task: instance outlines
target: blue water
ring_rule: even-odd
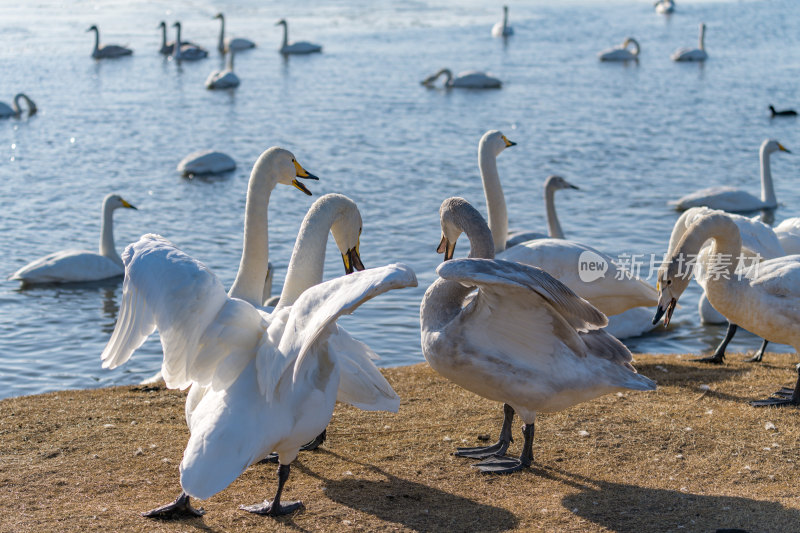
[[[766,105],[800,107],[800,5],[792,1],[681,2],[672,17],[656,15],[650,1],[543,1],[510,4],[510,20],[516,34],[506,42],[490,37],[490,28],[501,16],[499,4],[442,0],[340,3],[318,0],[290,6],[275,1],[71,2],[0,3],[0,102],[24,90],[41,109],[34,117],[0,121],[0,271],[3,279],[32,259],[63,248],[97,248],[101,198],[115,191],[140,208],[116,212],[115,233],[118,250],[147,232],[159,232],[211,267],[227,287],[233,280],[239,262],[246,185],[252,163],[270,145],[286,146],[321,181],[310,185],[315,195],[343,192],[358,202],[364,221],[360,252],[367,267],[403,260],[416,270],[421,287],[378,297],[341,323],[380,354],[384,366],[420,362],[418,305],[441,257],[434,252],[440,237],[437,210],[444,197],[461,195],[485,212],[476,154],[478,138],[488,129],[499,129],[519,144],[498,159],[513,228],[545,228],[541,186],[547,174],[560,174],[583,189],[558,193],[557,204],[566,235],[611,253],[663,254],[676,215],[665,203],[702,186],[731,183],[758,193],[758,146],[769,136],[800,153],[799,121],[769,119]],[[0,281],[0,397],[138,382],[159,368],[161,348],[155,335],[120,370],[102,371],[99,356],[113,328],[121,295],[121,281],[80,287],[49,287],[20,291],[16,282]],[[626,342],[633,351],[695,353],[712,348],[724,331],[697,324],[697,287],[693,284],[682,300],[672,329]],[[289,187],[278,187],[270,204],[270,253],[279,289],[301,219],[313,200]],[[215,51],[218,9],[226,13],[228,34],[252,38],[260,47],[237,56],[236,70],[243,83],[234,93],[205,91],[203,81],[222,61]],[[418,81],[443,66],[490,71],[506,82],[502,90],[486,92],[427,90]],[[183,180],[174,168],[186,154],[205,147],[226,151],[239,163],[236,171],[217,180]],[[210,59],[178,66],[158,55],[160,20],[181,20],[185,37],[210,48]],[[771,161],[780,206],[775,221],[800,214],[799,158],[779,153]],[[291,38],[322,43],[324,54],[285,60],[277,53],[281,35],[274,21],[287,17]],[[630,35],[638,38],[643,51],[638,65],[600,64],[595,54]],[[707,23],[708,64],[675,64],[668,59],[675,47],[695,45],[699,21]],[[134,56],[100,63],[91,59],[91,23],[100,26],[102,42],[131,45]],[[341,261],[331,242],[325,277],[341,275]],[[731,346],[736,352],[758,347],[758,339],[741,333]]]

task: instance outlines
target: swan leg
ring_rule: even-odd
[[[728,345],[733,338],[739,327],[735,324],[729,322],[727,331],[725,337],[712,355],[704,358],[694,359],[694,361],[715,364],[720,364],[724,363],[725,353]]]
[[[279,516],[291,513],[304,506],[301,501],[293,501],[281,503],[280,498],[283,488],[290,474],[290,465],[280,465],[278,471],[278,488],[275,496],[272,501],[266,500],[263,503],[246,506],[242,505],[240,509],[256,514],[268,516]]]
[[[504,455],[513,439],[512,434],[512,423],[514,415],[514,410],[509,404],[504,404],[504,419],[498,442],[493,445],[484,447],[458,448],[454,455],[476,459],[483,459],[497,455]]]
[[[497,456],[491,457],[473,465],[478,468],[483,473],[508,474],[530,467],[533,461],[533,455],[532,448],[534,436],[534,423],[523,425],[524,444],[522,452],[519,458],[505,457]]]
[[[756,354],[751,358],[744,360],[747,362],[761,362],[763,358],[765,351],[769,341],[764,339],[760,348]]]
[[[140,514],[144,517],[151,518],[159,518],[194,517],[204,516],[205,512],[202,508],[195,509],[190,504],[190,497],[184,492],[182,492],[173,502]]]
[[[314,439],[300,448],[301,451],[312,451],[317,449],[326,439],[326,428]],[[278,463],[278,454],[274,452],[273,452],[259,462],[263,463]]]
[[[750,402],[750,405],[755,407],[774,406],[778,407],[791,405],[796,406],[800,406],[800,365],[797,365],[798,378],[794,388],[784,387],[775,393],[769,398],[762,400],[757,400]]]

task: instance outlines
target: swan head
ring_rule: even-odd
[[[298,178],[316,180],[320,179],[305,170],[290,151],[277,147],[272,147],[264,152],[259,158],[252,172],[260,174],[261,169],[265,168],[266,172],[263,174],[277,177],[277,183],[294,186],[308,196],[313,195],[304,184],[298,181]]]
[[[360,243],[360,237],[362,229],[362,219],[359,211],[355,203],[348,198],[341,195],[335,196],[341,196],[344,201],[344,207],[336,218],[331,226],[331,232],[338,248],[341,254],[346,274],[364,270],[366,269],[361,260],[359,251]]]
[[[88,32],[94,31],[99,33],[99,30],[97,26],[96,25],[92,25],[85,31]]]
[[[559,190],[568,189],[580,190],[579,187],[574,185],[570,183],[562,177],[555,175],[551,175],[546,179],[545,184],[545,189]]]
[[[657,308],[652,323],[655,324],[663,317],[664,327],[668,326],[674,311],[677,305],[678,300],[688,286],[691,279],[692,268],[683,260],[673,255],[668,262],[666,262],[659,268],[657,281],[658,301]]]
[[[479,152],[487,150],[496,157],[505,149],[512,146],[514,146],[518,143],[511,141],[501,132],[497,130],[489,130],[483,136],[479,144]]]
[[[224,20],[224,15],[220,12],[213,17],[213,19],[219,19]]]
[[[165,21],[161,21],[158,26],[157,29],[162,29],[162,28],[166,29],[166,23]]]
[[[127,208],[131,209],[138,210],[135,206],[131,204],[127,201],[117,194],[110,194],[105,197],[104,202],[104,206],[113,210],[120,208]]]
[[[178,21],[177,21],[173,23],[172,27],[181,28],[181,23]]]
[[[766,139],[762,144],[761,149],[764,153],[769,154],[777,151],[781,151],[791,153],[791,151],[786,148],[780,143],[776,140],[772,139]]]
[[[284,19],[279,19],[275,24],[276,26],[281,25],[287,26],[287,21]]]
[[[443,253],[445,261],[452,259],[454,254],[456,243],[461,234],[470,222],[466,219],[482,218],[479,212],[470,204],[465,199],[458,197],[452,197],[443,201],[439,211],[442,234],[441,240],[437,249],[437,253]]]

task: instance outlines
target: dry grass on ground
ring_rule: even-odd
[[[237,509],[273,495],[276,485],[274,465],[254,465],[224,491],[203,503],[205,518],[158,522],[140,517],[138,513],[173,499],[178,494],[178,466],[187,437],[181,392],[135,387],[63,392],[0,401],[0,532],[107,531],[386,531],[713,531],[719,527],[772,532],[800,530],[800,496],[798,492],[798,409],[755,409],[746,403],[792,381],[794,355],[768,354],[764,365],[745,364],[737,354],[723,367],[710,367],[669,356],[638,356],[638,369],[659,382],[658,392],[610,395],[554,415],[542,415],[537,422],[534,468],[511,476],[487,476],[470,467],[471,461],[450,455],[457,445],[475,445],[479,434],[497,436],[502,414],[501,407],[451,385],[424,365],[385,370],[385,374],[404,400],[399,414],[367,413],[338,405],[325,443],[319,451],[301,454],[293,467],[284,497],[304,500],[305,510],[279,519],[259,517]],[[510,450],[518,454],[521,437]]]

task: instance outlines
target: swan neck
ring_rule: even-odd
[[[286,47],[288,44],[288,25],[285,21],[281,24],[283,27],[283,34],[282,47]]]
[[[466,287],[457,282],[439,278],[427,290],[424,295],[420,307],[420,322],[423,341],[427,332],[439,331],[443,329],[461,312],[464,300],[474,288]]]
[[[219,16],[221,23],[219,37],[218,45],[218,49],[221,53],[225,51],[225,44],[224,40],[225,32],[225,21],[223,16]]]
[[[19,115],[23,112],[19,104],[19,100],[23,98],[25,96],[21,93],[17,93],[19,94],[16,94],[12,103],[12,110],[15,115]]]
[[[234,64],[234,54],[235,56],[233,49],[230,49],[228,53],[229,55],[227,59],[227,69],[231,72],[233,72]]]
[[[453,81],[453,76],[452,72],[448,69],[444,69],[440,72],[443,73],[446,77],[445,85],[450,86],[448,85],[452,85]]]
[[[770,154],[766,151],[765,146],[762,146],[759,154],[760,158],[761,182],[761,199],[766,207],[773,207],[777,206],[777,202],[774,189],[771,172],[770,158]]]
[[[508,220],[506,204],[497,168],[496,156],[491,150],[487,143],[481,142],[478,152],[478,162],[486,200],[488,223],[494,242],[494,252],[497,253],[504,250],[508,234]]]
[[[104,201],[102,209],[102,218],[100,242],[99,250],[100,254],[110,259],[122,267],[123,263],[115,249],[113,231],[113,212],[115,208],[111,205],[109,201]]]
[[[167,35],[166,26],[165,24],[160,26],[162,35],[162,49],[166,47],[167,43]]]
[[[99,49],[99,30],[96,28],[94,28],[93,31],[95,33],[94,52],[97,52]]]
[[[701,25],[700,29],[699,38],[699,43],[698,45],[700,50],[704,50],[704,44],[705,26]]]
[[[545,205],[547,221],[548,235],[550,238],[561,239],[565,239],[563,231],[557,216],[554,199],[555,195],[555,189],[549,187],[545,187]]]
[[[633,55],[638,57],[638,56],[640,52],[640,47],[638,41],[632,38],[629,39],[630,43],[634,45],[634,50],[632,53]]]
[[[181,28],[180,24],[176,24],[176,38],[174,46],[174,52],[173,54],[175,58],[180,58],[181,52]]]
[[[713,240],[710,253],[701,255],[704,265],[703,272],[715,274],[707,282],[711,282],[717,279],[733,279],[733,273],[741,252],[742,242],[739,230],[735,223],[725,214],[713,214],[701,218],[689,227],[679,243],[672,257],[687,260],[697,257],[700,250],[708,240]]]
[[[508,26],[508,9],[505,5],[504,7],[503,26],[502,25],[503,30],[503,34],[505,34]]]

